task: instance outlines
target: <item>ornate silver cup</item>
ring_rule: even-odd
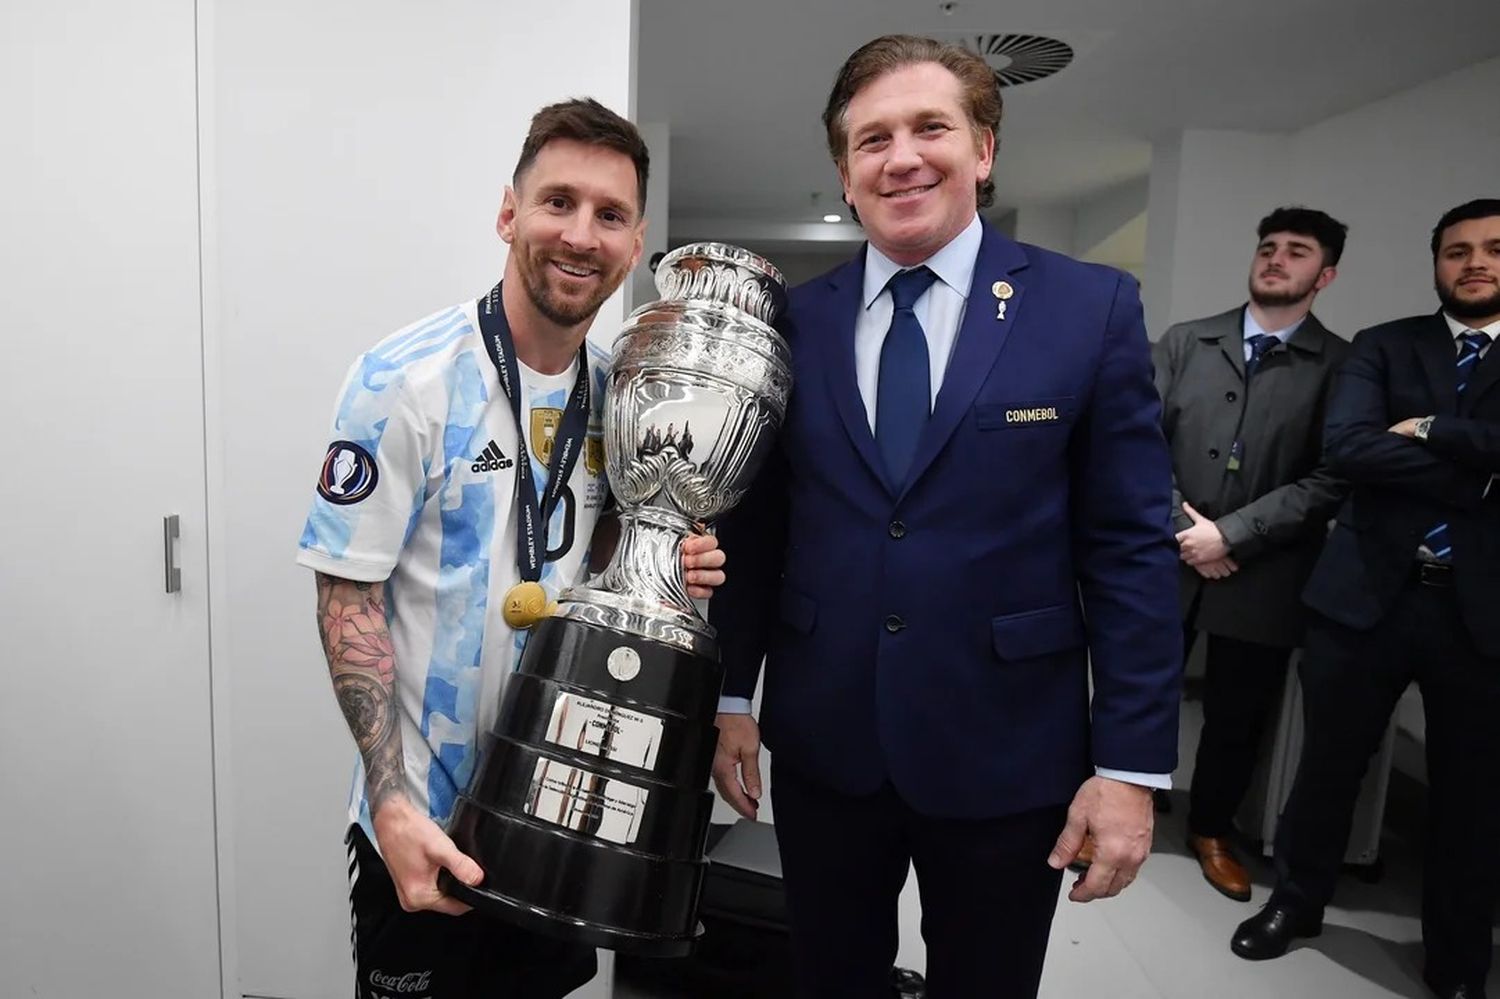
[[[716,659],[712,629],[698,613],[686,591],[679,552],[682,540],[736,505],[759,469],[785,411],[792,383],[785,341],[769,326],[786,306],[785,284],[775,267],[754,253],[716,242],[683,246],[662,259],[655,276],[661,299],[634,311],[615,341],[605,410],[604,444],[609,482],[620,511],[621,536],[611,563],[595,582],[562,594],[557,615],[631,633]]]
[[[655,273],[661,299],[633,312],[616,341],[605,403],[604,440],[608,478],[620,509],[621,535],[611,563],[595,582],[563,592],[556,612],[533,627],[519,669],[509,680],[475,775],[458,802],[448,830],[459,847],[482,864],[486,880],[475,888],[444,877],[444,889],[474,907],[516,923],[595,946],[660,956],[685,954],[698,934],[697,913],[713,794],[706,789],[717,737],[714,721],[723,674],[712,629],[692,605],[681,568],[680,543],[738,502],[761,466],[786,409],[792,383],[787,346],[770,325],[786,305],[785,283],[776,268],[755,254],[721,243],[697,243],[668,253]]]

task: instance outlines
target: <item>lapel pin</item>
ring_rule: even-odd
[[[1007,301],[1014,296],[1014,288],[1006,281],[1002,280],[995,282],[992,286],[992,291],[998,302],[996,320],[1004,320],[1006,317]]]

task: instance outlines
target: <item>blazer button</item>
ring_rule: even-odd
[[[1237,400],[1237,393],[1231,390],[1227,392],[1225,397],[1228,402],[1233,402]]]
[[[898,615],[888,615],[884,622],[885,629],[890,633],[894,634],[904,629],[905,625],[904,621]]]
[[[1215,448],[1211,448],[1208,452],[1208,457],[1211,459],[1219,459],[1219,450]]]
[[[1256,534],[1261,535],[1267,535],[1268,529],[1263,520],[1257,519],[1253,521],[1253,529]]]
[[[889,536],[894,539],[902,539],[906,534],[906,527],[903,522],[898,520],[890,523],[888,530]]]

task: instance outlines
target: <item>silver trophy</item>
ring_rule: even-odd
[[[748,251],[721,243],[695,243],[676,249],[662,259],[654,276],[661,299],[634,311],[615,341],[604,415],[604,444],[610,488],[620,508],[621,537],[612,561],[597,580],[562,594],[556,616],[621,630],[697,654],[716,657],[712,630],[687,595],[680,559],[680,542],[737,504],[760,467],[784,415],[792,386],[787,345],[770,325],[786,307],[786,287],[780,272],[768,261]]]
[[[633,312],[616,340],[604,408],[604,447],[608,479],[620,509],[621,535],[610,565],[590,584],[565,590],[554,613],[534,625],[518,670],[507,683],[478,767],[449,821],[450,836],[485,870],[485,881],[473,888],[444,876],[444,889],[475,908],[518,924],[590,945],[655,956],[686,954],[698,934],[697,907],[706,867],[703,854],[713,802],[707,781],[718,736],[714,724],[722,677],[714,634],[689,598],[681,565],[681,542],[732,507],[744,494],[769,452],[792,390],[788,346],[770,325],[786,306],[786,284],[775,267],[754,253],[720,243],[696,243],[666,254],[654,276],[662,298]]]

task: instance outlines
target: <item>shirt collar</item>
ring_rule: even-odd
[[[1473,327],[1451,316],[1446,311],[1441,314],[1448,325],[1451,334],[1455,340],[1469,331],[1484,332],[1489,334],[1492,341],[1500,339],[1500,319],[1482,327]]]
[[[977,213],[965,228],[947,244],[929,258],[914,266],[926,266],[945,284],[966,300],[969,292],[983,233]],[[862,305],[865,309],[869,308],[884,289],[892,276],[904,268],[891,260],[871,243],[867,243]]]
[[[1296,322],[1282,329],[1274,331],[1267,331],[1262,329],[1254,317],[1251,309],[1247,306],[1243,311],[1243,318],[1242,331],[1244,340],[1248,342],[1253,335],[1269,335],[1285,343],[1300,327],[1306,320],[1306,314]]]

